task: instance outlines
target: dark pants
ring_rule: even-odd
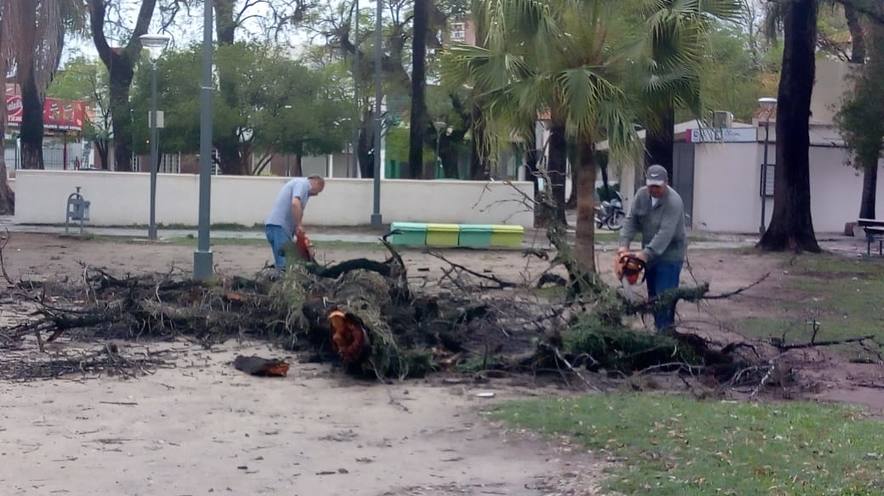
[[[683,262],[656,262],[646,268],[646,277],[649,299],[653,300],[667,290],[677,288],[679,285],[680,274]],[[655,328],[659,331],[667,329],[674,325],[675,317],[675,304],[654,311]]]
[[[265,231],[266,237],[271,247],[273,254],[275,267],[280,270],[285,269],[286,265],[286,252],[292,249],[292,237],[285,229],[278,225],[265,225]]]

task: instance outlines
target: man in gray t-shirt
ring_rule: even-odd
[[[279,269],[284,269],[286,264],[285,257],[285,250],[302,231],[302,224],[303,214],[310,197],[318,195],[324,188],[325,183],[323,178],[319,176],[310,176],[309,178],[297,177],[292,179],[285,184],[274,201],[272,209],[265,222],[265,230],[267,239],[271,246],[273,252],[275,267]]]

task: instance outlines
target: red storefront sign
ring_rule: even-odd
[[[70,130],[80,131],[83,127],[86,114],[86,102],[75,100],[63,100],[47,97],[44,102],[43,116],[44,126],[49,129]],[[7,125],[21,125],[23,109],[21,95],[6,93]]]

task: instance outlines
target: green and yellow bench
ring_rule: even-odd
[[[458,247],[473,248],[521,248],[525,230],[523,226],[511,225],[448,224],[401,222],[394,222],[391,226],[392,234],[390,238],[392,244],[402,246]]]

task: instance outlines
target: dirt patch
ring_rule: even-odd
[[[323,365],[294,363],[287,378],[255,378],[234,370],[229,364],[237,354],[279,355],[279,351],[251,344],[228,343],[211,351],[181,341],[165,345],[177,354],[177,369],[162,369],[132,382],[114,378],[86,379],[76,374],[62,380],[2,384],[4,427],[0,431],[1,457],[16,457],[0,465],[0,481],[9,495],[40,494],[346,494],[371,496],[425,494],[551,494],[548,488],[559,475],[585,471],[593,462],[586,454],[569,452],[538,439],[506,433],[482,419],[481,413],[499,401],[520,396],[520,391],[492,384],[440,386],[424,381],[389,385],[351,380]],[[494,399],[479,398],[476,391],[494,391]]]

